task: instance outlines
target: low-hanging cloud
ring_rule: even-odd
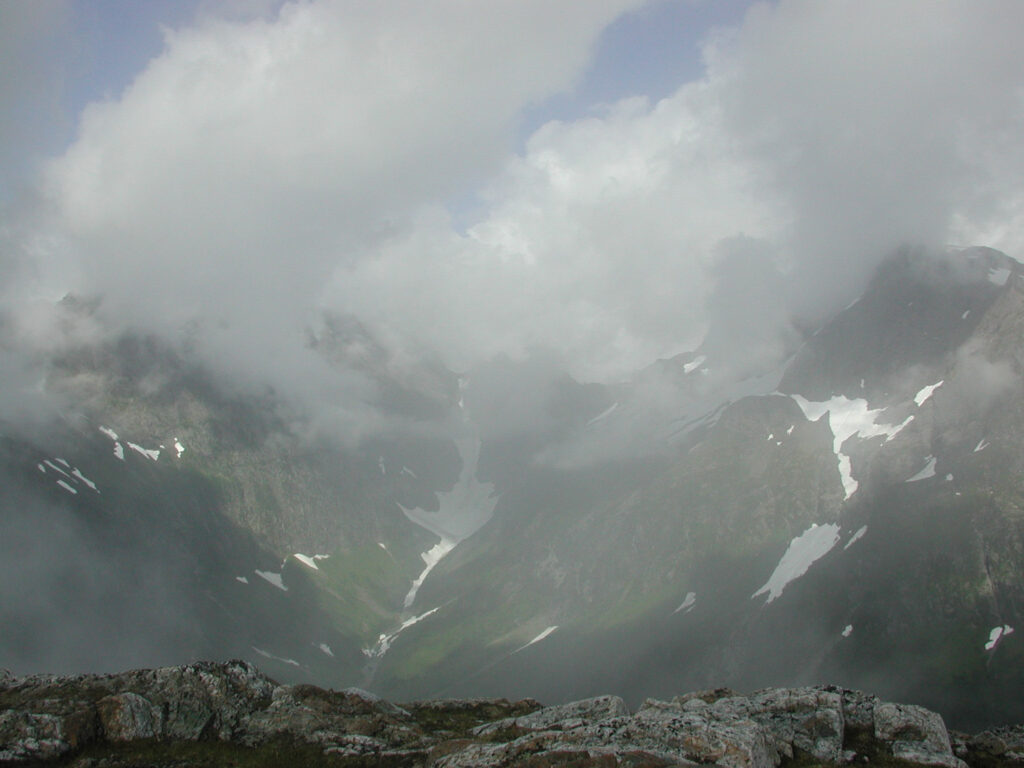
[[[68,264],[69,288],[104,295],[104,323],[150,330],[178,339],[191,327],[208,359],[237,374],[309,397],[329,397],[324,365],[310,360],[305,331],[321,308],[358,317],[381,341],[411,356],[432,351],[458,371],[503,354],[518,358],[545,347],[581,379],[617,380],[660,357],[698,346],[715,317],[735,306],[738,315],[711,334],[735,339],[737,349],[758,347],[744,332],[786,341],[793,314],[813,319],[854,299],[879,260],[901,242],[943,243],[972,234],[1022,256],[1024,71],[1011,36],[1024,23],[1024,7],[1015,2],[783,2],[754,4],[739,29],[718,31],[706,41],[706,75],[655,104],[640,96],[600,107],[583,119],[540,126],[520,153],[509,152],[523,109],[569,87],[581,74],[603,28],[639,1],[375,3],[297,2],[245,22],[212,20],[168,34],[166,48],[119,98],[86,109],[75,144],[51,164],[46,178],[53,249]],[[770,275],[779,288],[722,291],[721,280],[736,280],[735,244],[744,242],[752,274]],[[475,188],[485,203],[484,214],[466,229],[455,226],[447,206]]]

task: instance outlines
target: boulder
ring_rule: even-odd
[[[949,736],[941,716],[920,706],[884,702],[874,706],[874,731],[876,739],[891,743],[892,756],[919,764],[943,766],[950,768],[966,768],[966,763],[953,754]]]

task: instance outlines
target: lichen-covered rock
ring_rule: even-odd
[[[502,730],[513,729],[524,731],[549,730],[569,730],[589,722],[599,721],[614,717],[628,716],[629,711],[624,701],[618,696],[601,696],[560,705],[545,707],[535,712],[517,717],[502,719],[473,729],[474,735],[485,736]]]
[[[109,741],[124,742],[160,737],[164,733],[162,711],[141,695],[129,692],[104,697],[95,705],[105,738]]]
[[[919,764],[945,766],[949,768],[966,768],[966,763],[953,754],[948,733],[941,716],[920,706],[884,702],[874,706],[874,730],[876,738],[891,743],[892,756]]]
[[[844,727],[843,698],[839,693],[817,688],[781,688],[759,691],[749,697],[739,696],[719,698],[711,706],[713,711],[751,719],[760,724],[767,731],[780,754],[793,758],[795,748],[826,762],[839,762],[842,751],[845,731]]]
[[[1011,760],[1024,762],[1024,725],[1017,725],[1013,726],[1003,726],[987,730],[965,739],[965,748],[970,751],[984,753],[993,757],[1001,757]]]
[[[390,748],[402,748],[418,745],[421,741],[419,732],[410,726],[411,719],[409,713],[376,697],[355,689],[339,692],[326,690],[310,685],[276,687],[268,706],[249,715],[241,725],[237,738],[242,743],[254,746],[282,736],[310,743],[316,743],[333,752],[348,755],[378,753]]]
[[[8,709],[0,712],[0,761],[18,761],[41,760],[56,757],[68,751],[71,747],[64,737],[61,718],[51,714],[25,712]]]
[[[953,751],[942,717],[921,707],[883,702],[867,694],[828,687],[768,689],[744,697],[726,689],[696,692],[667,701],[648,700],[634,713],[615,695],[544,707],[531,700],[481,699],[414,702],[402,708],[360,689],[327,690],[311,685],[279,686],[244,661],[221,664],[205,663],[105,675],[6,677],[0,680],[0,762],[42,764],[90,744],[102,754],[102,743],[171,745],[183,741],[220,740],[247,749],[279,749],[282,744],[303,744],[330,757],[384,765],[419,765],[440,768],[503,768],[507,766],[646,766],[654,768],[700,764],[736,768],[777,768],[784,759],[813,759],[817,765],[842,765],[888,755],[916,764],[966,768]],[[1024,728],[1017,726],[957,738],[958,753],[985,766],[1024,758]],[[118,767],[134,763],[128,758],[89,757],[90,764]]]

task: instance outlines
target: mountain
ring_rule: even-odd
[[[354,317],[327,316],[306,341],[339,393],[359,389],[378,426],[361,434],[338,434],[329,413],[310,414],[271,389],[237,385],[179,347],[128,332],[67,346],[48,360],[45,389],[64,406],[45,428],[0,424],[0,547],[4,570],[0,648],[0,664],[19,672],[109,670],[233,656],[258,662],[283,681],[370,687],[397,699],[496,695],[561,702],[613,691],[631,704],[692,689],[837,684],[936,708],[956,727],[974,729],[1023,717],[1024,650],[1020,641],[1024,555],[1024,379],[1024,278],[1018,264],[999,252],[977,248],[938,254],[905,249],[887,260],[857,302],[817,324],[795,320],[777,333],[755,327],[760,353],[740,361],[728,345],[743,328],[710,332],[700,349],[657,363],[616,386],[577,382],[541,352],[521,360],[499,359],[458,374],[433,358],[398,355]],[[98,303],[67,298],[58,309],[68,324],[90,322]]]
[[[678,417],[660,419],[665,451],[572,469],[534,462],[501,496],[491,524],[440,564],[418,597],[424,607],[441,608],[396,641],[377,678],[383,688],[413,695],[442,692],[463,695],[491,690],[553,698],[614,690],[632,701],[677,690],[726,684],[739,688],[836,681],[930,704],[964,727],[1020,715],[1023,659],[1013,628],[1019,625],[1022,581],[1021,476],[1021,360],[1024,284],[1018,264],[991,250],[973,249],[942,257],[906,250],[889,260],[859,300],[816,330],[785,363],[735,381],[717,380],[712,349],[663,363],[658,376],[676,381]],[[615,421],[646,420],[644,405],[625,392],[616,408],[588,428],[629,433]],[[649,389],[641,379],[633,389],[641,399]]]

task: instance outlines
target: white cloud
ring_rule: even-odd
[[[167,33],[166,48],[118,99],[91,105],[83,114],[77,141],[48,168],[47,181],[56,230],[64,234],[69,261],[81,265],[79,281],[61,287],[104,294],[106,320],[177,336],[200,318],[198,339],[209,357],[251,378],[271,377],[282,390],[294,379],[317,374],[302,348],[304,326],[311,321],[320,289],[335,267],[371,250],[387,234],[404,231],[415,208],[460,192],[499,168],[514,140],[517,117],[524,108],[572,85],[580,74],[603,27],[639,0],[583,0],[554,4],[538,0],[467,3],[460,0],[365,2],[324,1],[285,4],[277,14],[230,22],[203,16],[197,26]]]
[[[783,2],[754,6],[739,30],[721,32],[706,46],[707,75],[656,104],[639,97],[599,109],[587,118],[540,127],[520,155],[509,154],[521,112],[577,80],[602,29],[635,0],[459,2],[297,2],[239,21],[208,20],[168,35],[167,48],[118,100],[92,105],[83,116],[78,140],[47,174],[56,230],[83,276],[76,288],[105,292],[107,316],[174,335],[198,316],[208,356],[233,370],[280,385],[321,375],[303,350],[303,330],[319,303],[357,315],[390,343],[411,352],[433,348],[454,368],[464,369],[501,352],[517,356],[545,346],[581,377],[611,379],[700,341],[710,317],[739,313],[718,335],[753,349],[786,337],[790,310],[814,315],[849,301],[887,250],[903,241],[942,242],[958,233],[991,234],[1001,244],[1020,244],[1024,71],[1012,38],[1024,13],[1017,2]],[[452,226],[444,205],[481,186],[486,210],[467,232]],[[739,242],[754,273],[784,278],[771,290],[744,274],[734,252]]]

